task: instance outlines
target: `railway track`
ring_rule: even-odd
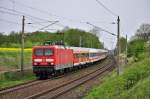
[[[42,83],[44,82],[42,81],[46,82],[50,80],[52,80],[60,78],[65,76],[66,75],[70,74],[71,72],[68,72],[68,73],[58,76],[55,77],[55,76],[47,80],[41,80],[41,81],[37,79],[26,82],[12,86],[3,88],[0,89],[0,94],[3,93],[7,92],[5,93],[7,93],[12,91],[21,89],[25,87],[30,87],[30,86]],[[77,72],[75,71],[73,72],[72,73],[73,73]]]
[[[94,77],[98,77],[97,76],[102,74],[107,71],[112,70],[114,67],[114,63],[112,64],[110,64],[106,66],[104,66],[88,74],[78,78],[64,83],[59,85],[60,86],[57,86],[54,88],[49,89],[38,93],[28,97],[25,99],[36,99],[34,98],[38,99],[36,98],[41,99],[53,99],[65,93],[78,86],[94,78]]]
[[[76,76],[70,77],[64,77],[60,79],[50,80],[52,79],[46,80],[32,82],[24,85],[19,86],[9,89],[0,91],[0,99],[22,99],[26,98],[29,99],[37,97],[45,97],[48,93],[51,97],[52,96],[52,98],[57,96],[56,94],[52,94],[53,93],[57,93],[59,95],[65,92],[62,89],[72,90],[70,89],[73,88],[79,85],[79,81],[80,79],[84,79],[87,78],[87,75],[93,75],[93,73],[97,71],[97,73],[95,75],[99,75],[104,72],[106,71],[103,69],[107,69],[112,67],[109,67],[105,65],[105,66],[100,67],[99,69],[91,72],[80,77]],[[86,79],[88,80],[81,80],[84,82],[81,82],[80,80],[80,84],[84,83],[85,82],[89,80],[87,79],[92,79],[90,78]],[[76,85],[72,83],[74,82],[75,84],[75,82],[77,83],[78,81],[78,84]],[[102,73],[98,73],[99,70]],[[74,87],[71,85],[72,84],[74,85]],[[73,87],[68,87],[68,86],[72,86]],[[59,83],[62,82],[64,83]],[[51,93],[52,95],[50,95]],[[110,66],[110,63],[109,64]],[[107,67],[109,68],[106,68]]]
[[[63,74],[65,75],[61,75],[56,77],[52,77],[51,79],[43,80],[34,80],[30,81],[20,84],[13,86],[0,89],[0,99],[4,99],[2,98],[7,99],[9,99],[5,97],[7,97],[7,94],[12,94],[8,96],[11,97],[11,96],[14,97],[14,94],[16,97],[16,93],[14,93],[14,92],[24,89],[31,87],[35,85],[37,86],[43,83],[45,83],[53,80],[56,79],[63,77],[68,74]],[[11,98],[9,98],[11,99],[13,98]],[[15,97],[14,99],[16,99]],[[20,99],[19,97],[18,99]]]
[[[5,90],[9,90],[13,88],[14,88],[25,85],[30,84],[37,81],[38,80],[33,80],[23,83],[12,86],[3,88],[0,89],[0,93],[1,92]]]
[[[5,93],[7,93],[12,91],[21,89],[25,87],[30,87],[30,86],[38,84],[43,83],[43,81],[46,81],[44,82],[51,80],[60,78],[66,75],[62,75],[60,76],[54,77],[50,79],[46,80],[42,80],[41,81],[37,79],[26,82],[19,84],[9,87],[1,88],[0,90],[0,94],[3,93],[7,92]]]

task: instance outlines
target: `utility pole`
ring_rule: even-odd
[[[121,74],[120,73],[120,56],[119,58],[120,52],[120,19],[118,15],[117,22],[117,75]]]
[[[25,16],[23,16],[22,21],[22,27],[21,40],[21,72],[23,76],[24,74],[24,32],[25,20]]]
[[[126,51],[125,55],[126,53],[125,60],[125,64],[127,64],[127,48],[128,50],[127,41],[127,34],[126,37]]]

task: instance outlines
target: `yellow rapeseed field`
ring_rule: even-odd
[[[0,48],[0,51],[21,51],[21,48]],[[26,48],[23,50],[27,51],[31,51],[33,49],[31,48]]]

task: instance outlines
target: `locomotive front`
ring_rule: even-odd
[[[52,73],[53,73],[54,69],[55,61],[55,48],[52,46],[36,46],[32,48],[32,61],[33,71],[36,75],[38,77],[44,76],[46,77]]]

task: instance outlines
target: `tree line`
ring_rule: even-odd
[[[68,46],[74,46],[79,47],[79,46],[83,47],[94,48],[103,48],[103,46],[101,42],[99,40],[97,36],[89,32],[86,32],[82,30],[76,29],[66,29],[68,30],[53,32],[49,32],[45,31],[45,32],[38,31],[30,33],[25,33],[25,48],[31,48],[33,46],[38,45],[42,45],[43,42],[51,40],[49,41],[64,41],[64,43]],[[20,47],[21,45],[21,33],[11,32],[10,34],[6,35],[5,35],[1,33],[0,34],[0,47]]]

